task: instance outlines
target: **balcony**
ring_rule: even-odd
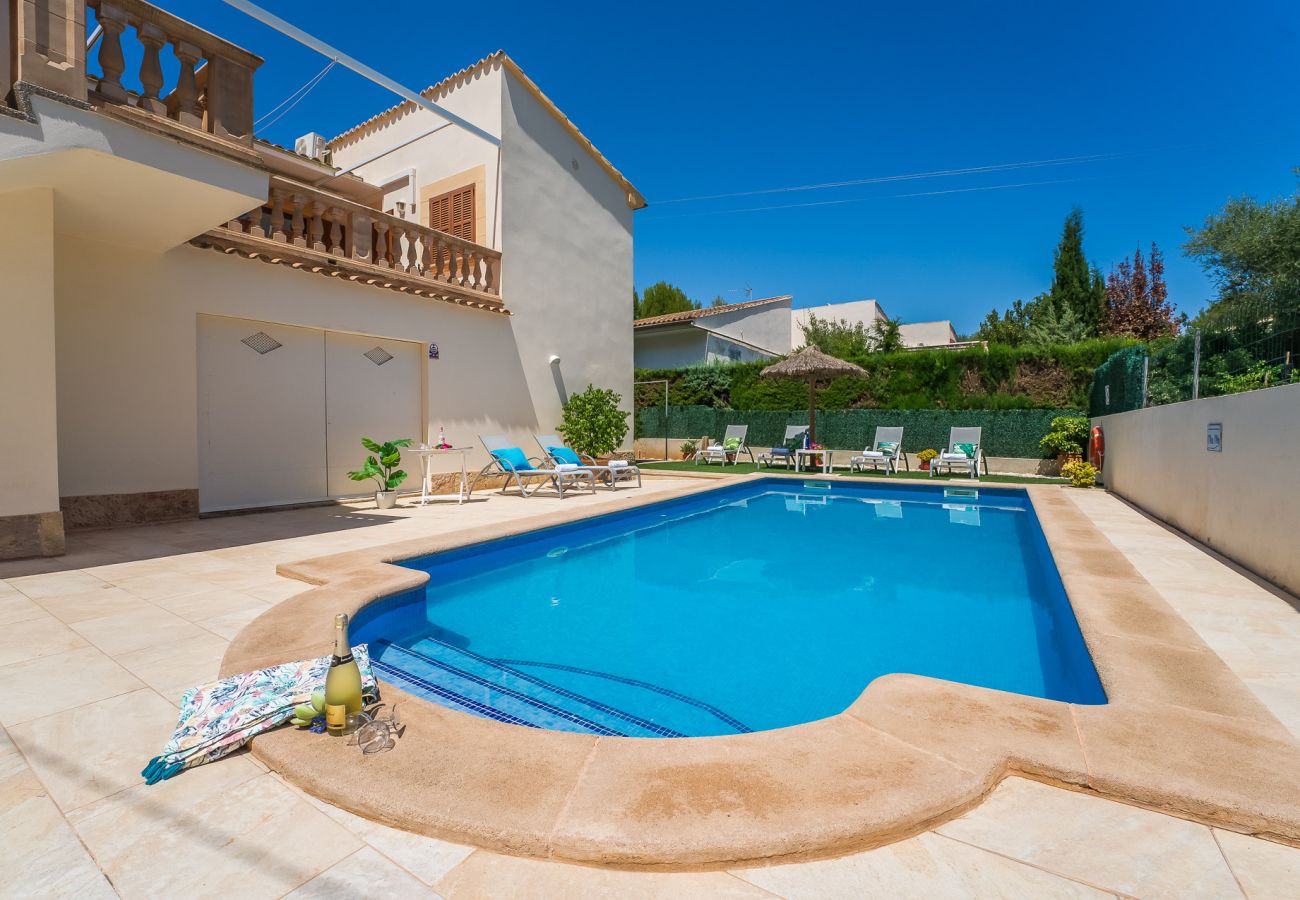
[[[508,315],[499,291],[501,253],[371,208],[376,190],[353,176],[339,176],[333,167],[253,139],[253,78],[262,58],[142,0],[20,0],[0,21],[0,112],[11,95],[18,114],[38,122],[34,109],[59,101],[81,131],[60,147],[47,135],[28,140],[33,149],[15,145],[12,161],[0,160],[0,190],[8,183],[51,183],[63,208],[57,211],[73,232],[163,250],[185,242],[356,282]],[[153,134],[153,144],[121,139],[124,125],[132,135]],[[88,71],[88,55],[93,54],[98,73]],[[87,34],[92,13],[97,33]],[[43,155],[40,169],[28,161]],[[127,58],[140,61],[127,72]]]
[[[271,177],[267,203],[192,241],[197,245],[325,275],[480,309],[509,314],[501,302],[499,288],[500,252],[379,211],[335,194],[279,176]]]

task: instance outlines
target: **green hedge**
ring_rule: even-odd
[[[817,410],[818,442],[835,449],[863,448],[873,440],[876,426],[903,426],[905,451],[946,448],[951,426],[982,426],[983,451],[989,456],[1040,458],[1039,440],[1049,431],[1052,418],[1062,415],[1084,415],[1079,411],[1058,409],[964,410],[910,409],[894,410]],[[748,424],[748,443],[754,448],[774,445],[782,439],[786,425],[807,424],[808,410],[727,410],[698,405],[668,407],[667,436],[674,438],[698,437],[706,434],[718,439],[730,424]],[[648,438],[665,437],[663,406],[642,408],[638,414],[638,436]]]
[[[1087,407],[1094,369],[1112,354],[1132,341],[1112,338],[1085,341],[1077,344],[1042,348],[995,346],[959,351],[935,350],[867,354],[853,360],[866,370],[866,377],[838,378],[819,392],[819,410],[880,409],[945,409],[950,410],[1081,409]],[[636,371],[637,380],[669,379],[669,404],[772,411],[806,408],[808,388],[801,382],[760,378],[764,362]],[[662,385],[642,385],[637,388],[637,407],[662,405]]]

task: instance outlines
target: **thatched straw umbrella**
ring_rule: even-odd
[[[816,390],[818,384],[841,376],[866,375],[865,370],[855,364],[827,355],[815,346],[810,345],[784,360],[764,368],[760,374],[764,377],[787,378],[807,381],[809,389],[809,440],[816,440],[815,424]]]

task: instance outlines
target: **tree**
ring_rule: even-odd
[[[728,305],[726,301],[718,294],[713,300],[710,305],[711,307],[715,308]]]
[[[1198,318],[1199,324],[1213,326],[1221,320],[1232,322],[1243,312],[1247,318],[1255,317],[1256,311],[1274,314],[1300,312],[1300,189],[1290,196],[1263,202],[1247,197],[1232,199],[1218,212],[1208,217],[1199,230],[1186,229],[1190,238],[1184,245],[1184,254],[1198,261],[1216,284],[1219,296]]]
[[[590,383],[585,391],[571,396],[562,408],[562,422],[558,430],[572,449],[594,457],[605,456],[618,448],[626,436],[631,413],[620,409],[621,396],[613,390],[596,388]]]
[[[1105,311],[1105,285],[1099,270],[1094,266],[1090,266],[1084,254],[1082,243],[1084,230],[1082,210],[1076,205],[1066,217],[1060,241],[1054,254],[1052,283],[1048,294],[1055,308],[1054,313],[1059,316],[1068,308],[1085,329],[1085,337],[1095,333]]]
[[[1011,346],[1020,346],[1028,341],[1027,331],[1029,315],[1029,309],[1023,301],[1017,299],[1010,308],[999,315],[995,308],[983,319],[973,339]]]
[[[1100,330],[1106,334],[1130,336],[1147,341],[1163,336],[1178,334],[1181,322],[1167,298],[1167,287],[1164,280],[1163,256],[1154,241],[1150,249],[1149,268],[1139,248],[1135,250],[1132,261],[1122,259],[1108,274],[1106,285],[1106,308]]]
[[[871,337],[862,321],[852,322],[846,319],[822,319],[810,313],[807,322],[799,324],[803,333],[805,346],[816,346],[829,355],[842,359],[849,359],[869,352],[872,346]]]
[[[636,318],[645,318],[677,312],[687,311],[699,308],[699,304],[688,298],[684,291],[664,281],[660,281],[647,287],[641,294],[641,298],[636,310]]]
[[[870,349],[874,352],[893,352],[903,349],[903,343],[900,324],[896,321],[887,318],[877,320],[870,330]]]
[[[1034,302],[1026,330],[1026,342],[1031,345],[1043,347],[1054,345],[1076,343],[1090,336],[1090,329],[1081,319],[1075,308],[1064,302],[1055,301],[1048,295],[1043,295]]]

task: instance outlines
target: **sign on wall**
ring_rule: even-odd
[[[1212,452],[1222,452],[1222,423],[1209,423],[1207,426],[1207,451]]]
[[[440,358],[440,353],[438,345],[435,343],[430,343],[428,346],[428,358],[431,360],[436,360]]]

